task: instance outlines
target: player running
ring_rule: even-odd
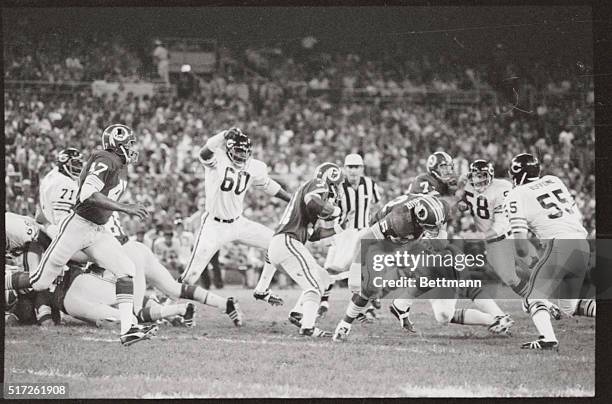
[[[114,210],[142,218],[149,214],[141,205],[118,202],[127,187],[127,165],[135,163],[138,159],[136,138],[131,128],[120,124],[112,124],[102,132],[102,150],[93,152],[80,175],[77,203],[73,211],[61,221],[59,232],[43,256],[38,268],[31,273],[19,272],[5,278],[7,289],[18,289],[31,287],[35,290],[46,290],[58,276],[62,274],[65,265],[77,251],[83,251],[92,261],[114,273],[117,279],[116,291],[121,323],[121,343],[126,346],[145,339],[157,332],[157,325],[145,326],[133,323],[134,264],[122,250],[117,240],[103,227]]]
[[[418,175],[410,184],[406,193],[409,194],[436,195],[445,197],[454,195],[457,185],[457,177],[454,170],[454,165],[452,157],[448,153],[441,151],[436,151],[428,157],[426,165],[427,169],[427,173]]]
[[[582,217],[573,198],[564,184],[558,177],[551,175],[540,176],[540,163],[532,154],[522,153],[513,158],[509,170],[514,186],[505,200],[505,209],[508,214],[518,256],[523,257],[529,253],[530,243],[528,239],[528,231],[533,232],[540,243],[545,245],[544,250],[530,276],[524,307],[530,314],[540,336],[537,340],[522,344],[522,349],[558,350],[559,344],[554,332],[546,304],[541,300],[554,296],[561,287],[565,297],[571,297],[559,300],[561,310],[569,315],[577,314],[578,298],[588,267],[590,250],[586,237],[588,233],[582,224]]]
[[[329,335],[315,326],[316,318],[321,296],[330,284],[331,280],[329,275],[317,262],[304,244],[308,241],[315,241],[332,236],[342,231],[340,225],[336,224],[331,228],[322,227],[319,219],[332,221],[340,215],[341,209],[333,203],[333,195],[337,194],[336,188],[343,179],[342,170],[334,163],[323,163],[315,169],[314,178],[301,185],[291,199],[281,219],[268,249],[268,255],[272,264],[277,268],[282,269],[302,288],[303,292],[300,298],[302,305],[302,316],[296,324],[300,326],[299,334],[303,336],[312,336],[319,337]],[[312,234],[308,234],[312,228]]]
[[[418,241],[434,239],[444,240],[447,236],[442,228],[446,222],[448,214],[448,203],[432,195],[403,195],[386,204],[373,218],[374,222],[369,228],[360,232],[360,240],[374,239],[379,240],[385,240],[401,245],[413,242],[414,252],[422,251],[424,244]],[[475,309],[455,309],[457,299],[453,291],[453,295],[446,299],[430,299],[435,318],[438,322],[444,324],[450,323],[487,326],[491,332],[501,334],[507,333],[509,328],[513,323],[509,316],[505,315],[494,316]],[[353,321],[366,309],[369,300],[376,296],[371,296],[372,292],[361,290],[361,258],[360,251],[356,250],[349,274],[349,286],[353,294],[346,311],[344,318],[338,323],[333,336],[334,341],[345,340],[349,335]],[[407,310],[393,312],[397,301],[412,301],[409,299],[395,299],[391,312],[399,319],[404,329],[412,330],[412,324],[409,319]],[[419,268],[418,271],[436,275],[435,268]],[[446,246],[442,250],[449,247],[443,242],[435,245]],[[420,291],[419,295],[426,291]]]
[[[251,157],[252,141],[240,129],[233,127],[215,135],[209,139],[199,153],[200,160],[205,165],[205,179],[206,211],[202,216],[200,229],[187,267],[178,280],[183,283],[195,284],[213,256],[222,246],[234,241],[239,241],[250,246],[267,249],[273,235],[272,230],[260,224],[243,217],[244,199],[247,190],[253,185],[270,195],[275,196],[285,201],[289,201],[291,196],[275,181],[269,177],[266,164]],[[281,298],[271,294],[269,290],[256,287],[254,297],[274,305],[283,303]],[[274,275],[275,270],[267,259],[261,277],[265,279]]]

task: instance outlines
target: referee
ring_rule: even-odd
[[[347,271],[353,258],[349,252],[354,250],[354,244],[358,242],[358,231],[369,226],[371,212],[376,212],[381,198],[378,186],[370,177],[364,176],[364,165],[362,157],[358,154],[350,154],[345,157],[344,166],[345,180],[338,188],[338,201],[342,212],[340,223],[346,222],[344,226],[345,230],[332,238],[332,244],[329,249],[324,267],[328,272],[336,274]],[[329,297],[333,282],[322,296],[319,311],[319,315],[323,316],[329,308]]]

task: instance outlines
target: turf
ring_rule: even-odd
[[[330,339],[312,339],[297,336],[297,330],[285,318],[300,293],[295,289],[282,290],[279,294],[285,299],[285,307],[273,307],[253,300],[249,290],[227,288],[217,292],[222,295],[238,297],[247,322],[243,328],[235,328],[226,316],[209,307],[198,305],[196,328],[191,329],[162,326],[155,339],[124,348],[119,344],[117,330],[92,328],[68,318],[67,325],[45,329],[38,327],[7,327],[5,335],[5,382],[67,382],[71,398],[166,397],[398,397],[451,396],[455,397],[492,396],[593,396],[595,391],[595,320],[586,318],[569,318],[553,323],[561,344],[559,352],[540,352],[519,350],[520,343],[533,339],[537,333],[530,320],[521,310],[519,301],[504,301],[499,303],[516,321],[511,337],[492,336],[485,328],[458,325],[440,326],[435,321],[427,301],[416,301],[412,311],[418,334],[409,335],[401,330],[387,309],[385,300],[379,318],[374,324],[354,326],[348,341],[334,344]],[[332,331],[344,312],[349,296],[347,289],[335,289],[332,295],[330,313],[320,321],[320,327]]]

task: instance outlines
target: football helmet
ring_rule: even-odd
[[[331,187],[337,187],[342,183],[344,179],[344,175],[340,167],[334,163],[326,162],[316,167],[315,171],[314,178],[319,179],[324,181]]]
[[[83,167],[83,161],[82,154],[75,148],[68,148],[60,151],[58,154],[56,161],[59,171],[70,178],[74,180],[78,178]]]
[[[492,163],[488,162],[484,160],[480,159],[475,161],[470,164],[468,176],[468,181],[477,191],[482,192],[490,185],[493,179],[494,175],[494,169]]]
[[[427,162],[427,171],[436,178],[444,183],[449,182],[453,178],[454,174],[454,165],[453,160],[451,156],[445,152],[435,152],[428,157]]]
[[[238,128],[234,127],[228,129],[225,135],[227,154],[229,158],[236,166],[241,168],[244,166],[251,155],[252,151],[252,144],[251,139]]]
[[[102,138],[102,146],[104,150],[109,150],[117,154],[125,159],[126,164],[132,164],[137,162],[139,153],[135,150],[136,146],[136,136],[131,128],[122,124],[112,124],[103,131]]]
[[[510,177],[511,177],[515,186],[531,182],[537,180],[540,176],[540,165],[538,159],[532,155],[527,153],[523,153],[516,156],[512,159],[510,168],[508,172]]]
[[[437,231],[447,220],[450,210],[447,202],[434,196],[424,195],[408,202],[413,207],[412,212],[417,223],[427,231]]]

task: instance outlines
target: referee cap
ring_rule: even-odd
[[[354,165],[363,166],[364,164],[362,157],[358,154],[350,154],[345,157],[344,166],[349,166]]]

